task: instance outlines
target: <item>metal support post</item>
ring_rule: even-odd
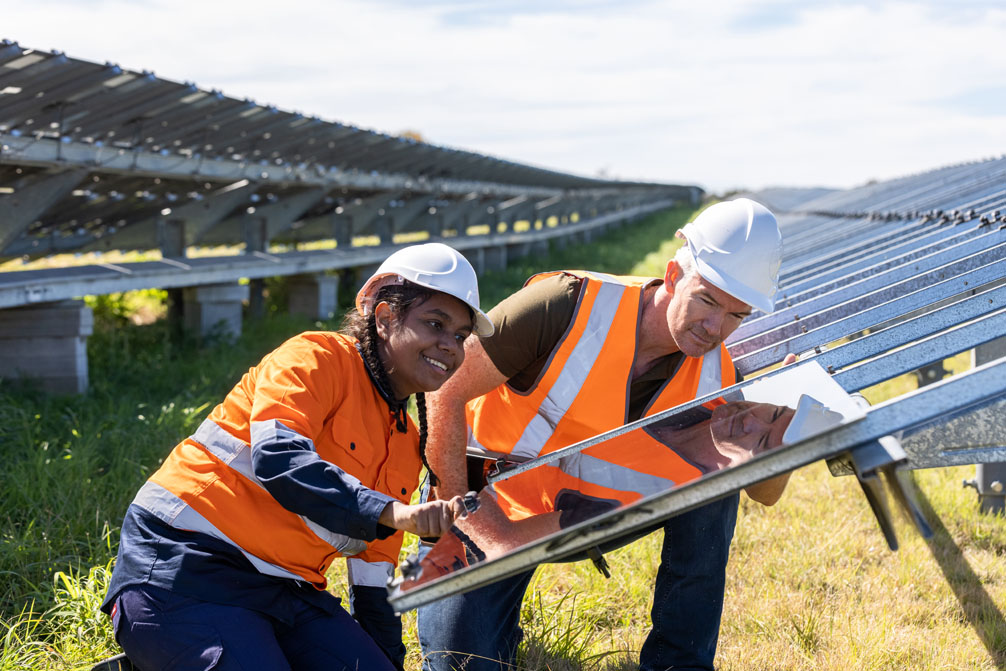
[[[264,253],[268,242],[267,221],[265,217],[247,216],[242,221],[245,244],[245,254]],[[251,278],[248,284],[248,313],[250,318],[257,320],[263,318],[265,313],[264,296],[264,280],[260,278]]]
[[[186,258],[186,223],[184,219],[166,218],[158,218],[157,223],[157,235],[162,257],[166,259],[178,260]],[[184,291],[180,288],[168,288],[167,293],[167,320],[173,338],[178,339],[182,334],[184,319]]]

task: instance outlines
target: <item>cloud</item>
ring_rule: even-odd
[[[401,1],[309,0],[290,3],[97,0],[88,2],[35,0],[6,9],[3,30],[27,47],[63,49],[70,56],[152,70],[164,78],[190,81],[225,93],[386,132],[416,129],[431,141],[561,170],[590,175],[603,168],[618,177],[703,184],[713,190],[783,184],[849,186],[1006,150],[1006,113],[988,84],[1006,79],[1006,59],[1000,51],[1006,13],[994,3],[707,2],[702,3],[529,1],[412,3]]]

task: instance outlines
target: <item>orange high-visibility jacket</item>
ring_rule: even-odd
[[[253,472],[252,452],[270,440],[293,439],[366,487],[408,504],[421,468],[416,427],[409,418],[406,434],[395,430],[395,418],[370,379],[353,338],[330,332],[308,332],[290,339],[249,370],[192,436],[179,443],[139,492],[134,502],[176,528],[202,532],[232,544],[262,573],[309,582],[322,590],[326,585],[325,573],[335,557],[355,555],[349,562],[350,579],[354,584],[383,585],[396,564],[404,533],[400,532],[370,543],[331,530],[282,506],[264,487]]]
[[[468,404],[469,449],[524,462],[625,424],[644,290],[653,278],[618,277],[575,270],[572,274],[585,280],[571,323],[533,387],[522,393],[505,384]],[[586,450],[580,454],[495,483],[499,503],[511,518],[518,519],[554,510],[556,496],[563,490],[576,489],[591,497],[628,503],[658,488],[663,489],[702,475],[698,468],[640,430]],[[726,348],[722,346],[701,358],[685,357],[673,377],[667,381],[643,415],[647,417],[735,383],[735,369]],[[546,273],[530,278],[529,284],[557,273]]]

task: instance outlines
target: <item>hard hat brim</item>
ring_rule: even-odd
[[[704,261],[692,248],[692,255],[699,275],[705,280],[737,299],[765,313],[772,313],[775,308],[774,298],[769,298],[726,274],[717,270]]]
[[[457,295],[422,281],[412,280],[406,280],[436,292],[451,296],[462,302],[473,311],[475,318],[475,323],[473,327],[473,332],[480,337],[491,337],[495,331],[494,325],[487,315],[477,306]],[[358,293],[355,301],[357,310],[362,314],[366,314],[367,302],[376,298],[376,293],[382,285],[382,280],[397,273],[383,273],[371,277]]]
[[[843,418],[842,414],[830,409],[822,403],[807,394],[802,394],[798,402],[795,413],[782,437],[782,441],[784,445],[792,444],[823,433],[840,424]]]

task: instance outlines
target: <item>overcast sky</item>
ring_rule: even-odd
[[[791,1],[499,0],[285,0],[0,0],[0,36],[30,48],[63,50],[70,57],[117,64],[312,115],[389,133],[416,130],[428,141],[573,173],[701,185],[713,191],[783,185],[848,187],[968,160],[1002,155],[1006,147],[1006,5],[1000,1],[834,2]]]

